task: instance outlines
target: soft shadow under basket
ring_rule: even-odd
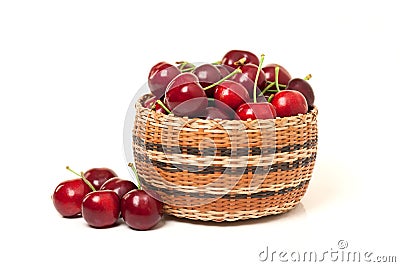
[[[133,147],[135,163],[143,188],[155,192],[163,200],[166,213],[178,217],[196,220],[211,221],[235,221],[282,213],[293,209],[300,201],[304,195],[311,179],[317,152],[317,108],[315,107],[306,114],[269,120],[242,121],[238,120],[210,120],[185,118],[162,114],[143,107],[143,102],[152,95],[143,95],[136,104],[136,115],[133,132]]]

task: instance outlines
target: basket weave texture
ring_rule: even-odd
[[[135,163],[143,188],[154,192],[163,199],[165,212],[174,216],[188,219],[219,222],[242,220],[286,212],[294,208],[300,201],[304,195],[311,179],[317,152],[317,108],[315,107],[306,114],[269,120],[242,121],[238,120],[209,120],[185,118],[162,114],[143,107],[143,102],[152,95],[143,95],[136,104],[136,114],[133,132],[133,147]]]

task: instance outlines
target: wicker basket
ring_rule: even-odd
[[[155,112],[143,107],[143,102],[151,96],[145,94],[136,104],[136,115],[133,133],[133,145],[135,164],[144,189],[154,191],[160,196],[165,204],[165,212],[174,216],[196,220],[211,221],[235,221],[282,213],[293,209],[300,201],[305,193],[312,175],[317,151],[317,108],[314,108],[307,114],[270,120],[243,121],[235,120],[210,120],[182,118]]]

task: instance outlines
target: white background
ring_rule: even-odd
[[[173,266],[249,266],[270,264],[258,260],[258,254],[268,246],[273,250],[301,251],[337,249],[337,242],[342,239],[348,241],[350,251],[372,251],[376,255],[396,255],[399,263],[399,200],[398,125],[400,53],[398,36],[400,21],[395,1],[314,1],[120,1],[15,1],[0,1],[0,94],[1,215],[0,242],[2,246],[0,266],[35,265],[50,266]],[[319,147],[316,168],[307,193],[300,205],[288,214],[240,223],[206,224],[168,218],[155,230],[143,232],[131,230],[123,224],[110,229],[99,230],[88,227],[82,219],[62,219],[53,207],[50,197],[58,182],[75,177],[64,169],[67,164],[80,171],[95,167],[111,167],[122,177],[130,178],[122,151],[122,132],[125,114],[131,99],[146,80],[150,67],[160,61],[188,60],[195,62],[214,62],[230,49],[247,49],[257,54],[266,53],[266,62],[282,63],[294,76],[302,77],[311,72],[319,114]]]

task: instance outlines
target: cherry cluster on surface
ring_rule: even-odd
[[[307,113],[314,105],[314,92],[308,81],[310,75],[303,79],[299,78],[292,78],[289,72],[279,64],[268,64],[263,67],[264,55],[258,57],[249,51],[237,50],[231,50],[224,55],[220,61],[213,63],[208,63],[197,66],[189,62],[181,61],[175,65],[164,62],[158,63],[151,68],[148,78],[148,86],[153,96],[144,103],[144,107],[166,114],[172,114],[183,117],[210,119],[238,119],[242,120],[271,119],[278,117],[286,117]]]
[[[70,218],[82,216],[89,225],[96,228],[104,228],[116,225],[121,215],[127,225],[132,228],[138,230],[147,230],[152,228],[163,218],[163,204],[143,190],[142,190],[138,179],[138,187],[131,181],[119,178],[115,172],[108,168],[93,168],[83,173],[77,173],[68,167],[66,168],[72,172],[80,178],[65,181],[60,183],[56,188],[52,196],[53,203],[57,211],[64,217]],[[132,164],[130,165],[136,174],[136,172]]]

